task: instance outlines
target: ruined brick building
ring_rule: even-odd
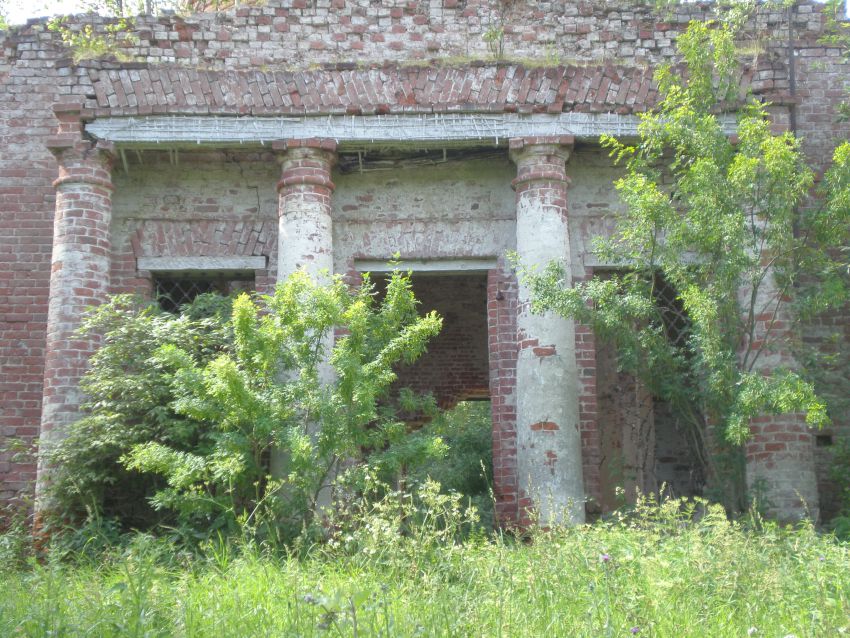
[[[573,517],[583,519],[586,496],[596,511],[613,506],[616,483],[655,488],[664,480],[679,493],[695,492],[686,448],[674,422],[635,381],[616,371],[616,354],[574,322],[533,316],[504,255],[513,250],[530,263],[564,258],[576,281],[607,269],[588,248],[590,237],[605,231],[620,205],[611,185],[618,173],[598,144],[599,134],[634,135],[637,113],[654,104],[653,68],[675,54],[675,37],[691,18],[704,18],[707,7],[695,4],[661,17],[648,3],[550,0],[270,0],[263,6],[195,16],[139,17],[123,52],[133,62],[73,61],[60,39],[39,20],[0,34],[0,295],[0,433],[5,441],[54,440],[78,414],[78,382],[93,344],[73,334],[85,307],[103,301],[110,293],[246,285],[264,292],[297,267],[348,274],[380,269],[395,252],[413,270],[419,297],[446,317],[446,329],[413,376],[417,386],[433,389],[445,407],[463,399],[489,399],[492,405],[495,492],[502,521],[516,520],[524,503],[545,491],[544,511],[573,503]],[[752,92],[772,102],[775,122],[800,134],[813,164],[823,165],[837,139],[847,139],[850,127],[836,121],[836,106],[850,89],[850,68],[837,49],[821,45],[822,5],[802,2],[789,11],[761,12],[751,30],[757,51],[746,65],[744,79]],[[790,516],[831,503],[826,475],[832,441],[850,426],[847,415],[835,415],[834,430],[812,433],[793,414],[756,422],[746,452],[749,481],[760,480],[778,514]],[[33,489],[37,465],[6,454],[0,457],[0,500]],[[811,339],[850,338],[850,315],[838,313],[811,326]]]

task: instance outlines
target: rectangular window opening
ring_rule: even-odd
[[[154,275],[153,280],[153,287],[154,297],[162,309],[167,312],[178,313],[181,307],[194,301],[199,295],[207,293],[217,293],[223,295],[227,295],[255,290],[254,272],[225,273],[219,272],[202,272],[197,273],[175,275],[166,273]]]

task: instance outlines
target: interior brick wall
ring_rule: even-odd
[[[429,342],[427,350],[415,363],[401,368],[398,373],[398,385],[420,392],[432,392],[439,406],[448,410],[460,401],[490,398],[487,328],[487,277],[482,274],[458,275],[413,275],[413,290],[423,313],[435,311],[443,318],[443,330]]]

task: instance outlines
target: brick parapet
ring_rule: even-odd
[[[218,13],[136,18],[133,38],[116,44],[123,55],[160,64],[183,64],[187,66],[226,69],[267,66],[306,67],[313,63],[400,60],[428,60],[437,57],[493,58],[495,46],[506,57],[542,59],[565,57],[581,61],[634,59],[642,66],[670,58],[675,52],[675,37],[691,21],[711,18],[711,3],[684,4],[665,12],[656,11],[652,2],[578,2],[567,0],[505,3],[498,0],[419,2],[389,0],[377,4],[361,0],[341,0],[336,3],[272,0],[262,6],[241,8]],[[59,35],[46,30],[44,21],[32,21],[5,34],[5,56],[29,59],[43,46],[59,44]],[[768,43],[787,42],[787,12],[779,9],[760,10],[749,29]],[[822,27],[821,7],[815,2],[802,2],[793,17],[797,41],[816,42]],[[88,16],[72,21],[72,30],[92,25],[96,31],[102,31],[108,21]]]

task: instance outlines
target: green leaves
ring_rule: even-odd
[[[95,356],[87,387],[97,401],[96,410],[118,428],[129,426],[112,389],[118,365],[138,370],[159,403],[148,414],[171,414],[165,425],[181,421],[193,424],[193,435],[187,445],[176,445],[167,433],[157,436],[138,428],[112,452],[117,463],[104,474],[130,470],[155,477],[149,499],[158,510],[172,512],[181,526],[198,534],[215,529],[277,539],[282,527],[296,534],[316,516],[318,493],[327,488],[333,470],[343,459],[353,460],[374,449],[386,460],[393,445],[405,445],[406,426],[394,415],[390,391],[396,377],[394,366],[417,359],[442,325],[434,312],[420,318],[408,276],[393,272],[381,300],[368,277],[357,291],[352,291],[338,277],[326,286],[318,285],[302,272],[296,272],[267,297],[238,296],[226,312],[213,311],[214,319],[190,319],[191,314],[210,315],[209,309],[191,308],[180,318],[163,315],[148,307],[137,311],[118,299],[89,319],[89,328],[105,329],[107,345]],[[285,460],[285,469],[273,478],[269,463],[274,454]],[[400,393],[405,408],[428,406],[407,392]],[[210,343],[195,330],[210,326],[219,339]],[[80,449],[100,443],[98,436],[89,441],[75,440]],[[148,332],[142,343],[125,341],[144,332]],[[422,450],[435,442],[425,441]]]
[[[86,396],[84,407],[88,414],[69,428],[68,437],[51,454],[51,464],[59,469],[51,487],[59,516],[66,520],[75,521],[92,512],[119,519],[127,527],[145,527],[174,521],[167,512],[153,513],[147,501],[162,484],[160,479],[127,470],[118,460],[139,444],[154,441],[180,453],[208,445],[208,435],[197,415],[175,411],[174,381],[202,362],[211,361],[230,342],[230,331],[220,318],[229,314],[229,300],[201,298],[181,318],[162,312],[155,306],[136,297],[121,295],[95,309],[84,319],[83,331],[102,335],[102,345],[90,360],[90,369],[80,384]]]
[[[323,287],[298,271],[267,297],[238,296],[235,300],[203,295],[176,317],[136,298],[120,295],[87,316],[83,330],[104,336],[82,385],[88,397],[87,416],[71,426],[68,438],[53,452],[53,466],[63,468],[52,486],[63,515],[73,520],[93,511],[119,520],[123,525],[150,528],[160,524],[176,525],[186,538],[201,538],[220,532],[275,539],[299,533],[316,515],[318,493],[327,488],[331,471],[343,460],[355,460],[374,452],[377,465],[386,467],[408,454],[439,453],[438,437],[419,436],[408,442],[406,425],[397,418],[397,407],[412,413],[433,414],[433,399],[392,389],[397,365],[417,359],[442,325],[435,313],[420,317],[408,276],[397,272],[389,277],[382,297],[367,276],[359,290],[350,290],[339,277]],[[272,476],[269,463],[276,453],[283,461],[278,476]]]

